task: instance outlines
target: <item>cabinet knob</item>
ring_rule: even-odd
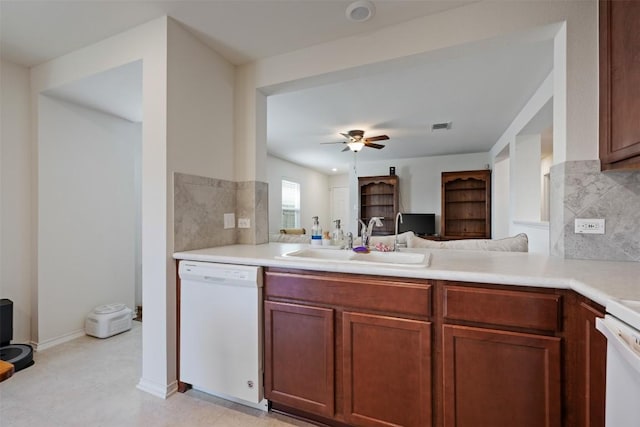
[[[252,389],[254,386],[254,382],[250,380],[246,382],[248,383],[247,384],[248,388]]]

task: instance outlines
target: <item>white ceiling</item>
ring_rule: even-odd
[[[351,0],[187,0],[161,1],[147,0],[137,1],[115,0],[110,1],[88,0],[65,1],[61,0],[38,1],[14,0],[1,0],[0,5],[0,53],[4,59],[26,66],[32,66],[73,51],[162,16],[170,16],[183,24],[213,49],[236,65],[321,43],[371,31],[383,27],[468,4],[474,1],[448,0],[376,0],[376,15],[372,20],[362,23],[353,23],[346,20],[345,11]]]
[[[336,167],[338,173],[346,172],[354,154],[342,151],[343,144],[321,146],[320,142],[341,141],[339,133],[355,129],[366,130],[366,137],[385,133],[391,137],[382,151],[366,148],[357,154],[358,159],[365,161],[488,151],[553,67],[552,28],[514,35],[508,39],[490,40],[434,53],[376,65],[331,77],[321,85],[313,87],[275,89],[268,98],[268,149],[271,154],[327,173]],[[376,1],[377,12],[372,20],[363,24],[348,23],[343,14],[349,1],[282,0],[184,1],[163,2],[95,1],[2,1],[0,5],[0,52],[5,59],[28,66],[53,58],[165,14],[177,19],[213,48],[237,64],[372,30],[468,3],[457,1]],[[141,121],[141,66],[135,63],[80,80],[48,94],[134,121]],[[431,123],[453,121],[451,131],[430,132]]]
[[[366,148],[357,153],[358,160],[367,161],[469,153],[488,152],[553,68],[553,44],[550,38],[527,37],[522,33],[507,40],[496,40],[421,58],[385,66],[383,72],[374,71],[361,77],[268,97],[267,139],[269,152],[274,155],[328,174],[335,167],[338,173],[346,172],[354,155],[350,152],[342,152],[344,144],[326,145],[321,142],[345,141],[338,133],[356,129],[365,130],[365,136],[388,135],[391,140],[378,142],[386,146],[381,150]],[[536,118],[540,123],[530,125],[528,131],[549,127],[552,122],[552,110],[547,109]],[[431,131],[431,124],[452,121],[451,131]]]

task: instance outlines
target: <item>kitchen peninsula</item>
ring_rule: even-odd
[[[424,268],[388,267],[345,263],[282,259],[283,254],[307,245],[271,243],[257,246],[237,245],[176,253],[175,259],[264,266],[264,335],[265,395],[274,409],[331,425],[390,425],[425,426],[490,425],[549,426],[603,425],[605,340],[594,328],[595,317],[603,317],[606,304],[613,299],[640,300],[640,263],[570,260],[528,253],[430,250],[431,264]]]

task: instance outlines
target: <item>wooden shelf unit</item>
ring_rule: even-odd
[[[445,239],[491,238],[491,170],[476,170],[474,171],[442,172],[441,195],[442,199],[441,222],[441,236]]]
[[[383,227],[374,227],[372,235],[389,235],[394,234],[395,230],[394,220],[396,215],[399,210],[399,180],[398,176],[393,175],[389,176],[358,177],[359,199],[359,218],[368,224],[371,217],[384,217],[383,223]]]

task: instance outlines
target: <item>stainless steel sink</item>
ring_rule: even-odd
[[[430,253],[422,252],[384,252],[372,251],[368,253],[359,253],[349,250],[334,250],[305,248],[300,250],[289,252],[275,258],[296,261],[305,261],[329,263],[338,263],[376,265],[390,267],[427,268],[430,263]]]

